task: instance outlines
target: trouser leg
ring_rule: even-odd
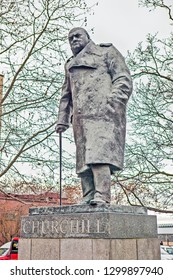
[[[94,179],[95,193],[94,198],[91,202],[91,204],[104,203],[110,203],[111,199],[111,189],[110,191],[111,185],[111,175],[109,165],[99,164],[95,164],[91,167],[93,174]]]
[[[91,174],[89,174],[85,176],[81,176],[81,182],[83,195],[83,199],[81,203],[82,204],[87,204],[88,202],[88,205],[93,198],[94,198],[95,190],[93,176],[92,172]]]

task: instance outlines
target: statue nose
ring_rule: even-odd
[[[78,40],[75,36],[72,41],[73,42],[79,41]]]

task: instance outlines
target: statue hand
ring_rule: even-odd
[[[58,134],[59,133],[63,132],[68,129],[68,126],[66,125],[61,124],[57,124],[55,128],[55,130]]]

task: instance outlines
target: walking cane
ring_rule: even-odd
[[[59,159],[60,157],[59,165],[60,179],[60,207],[62,204],[62,134],[63,133],[59,132]]]

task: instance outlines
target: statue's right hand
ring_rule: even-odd
[[[68,129],[68,126],[60,124],[57,124],[55,128],[55,130],[58,134],[59,133],[63,132]]]

